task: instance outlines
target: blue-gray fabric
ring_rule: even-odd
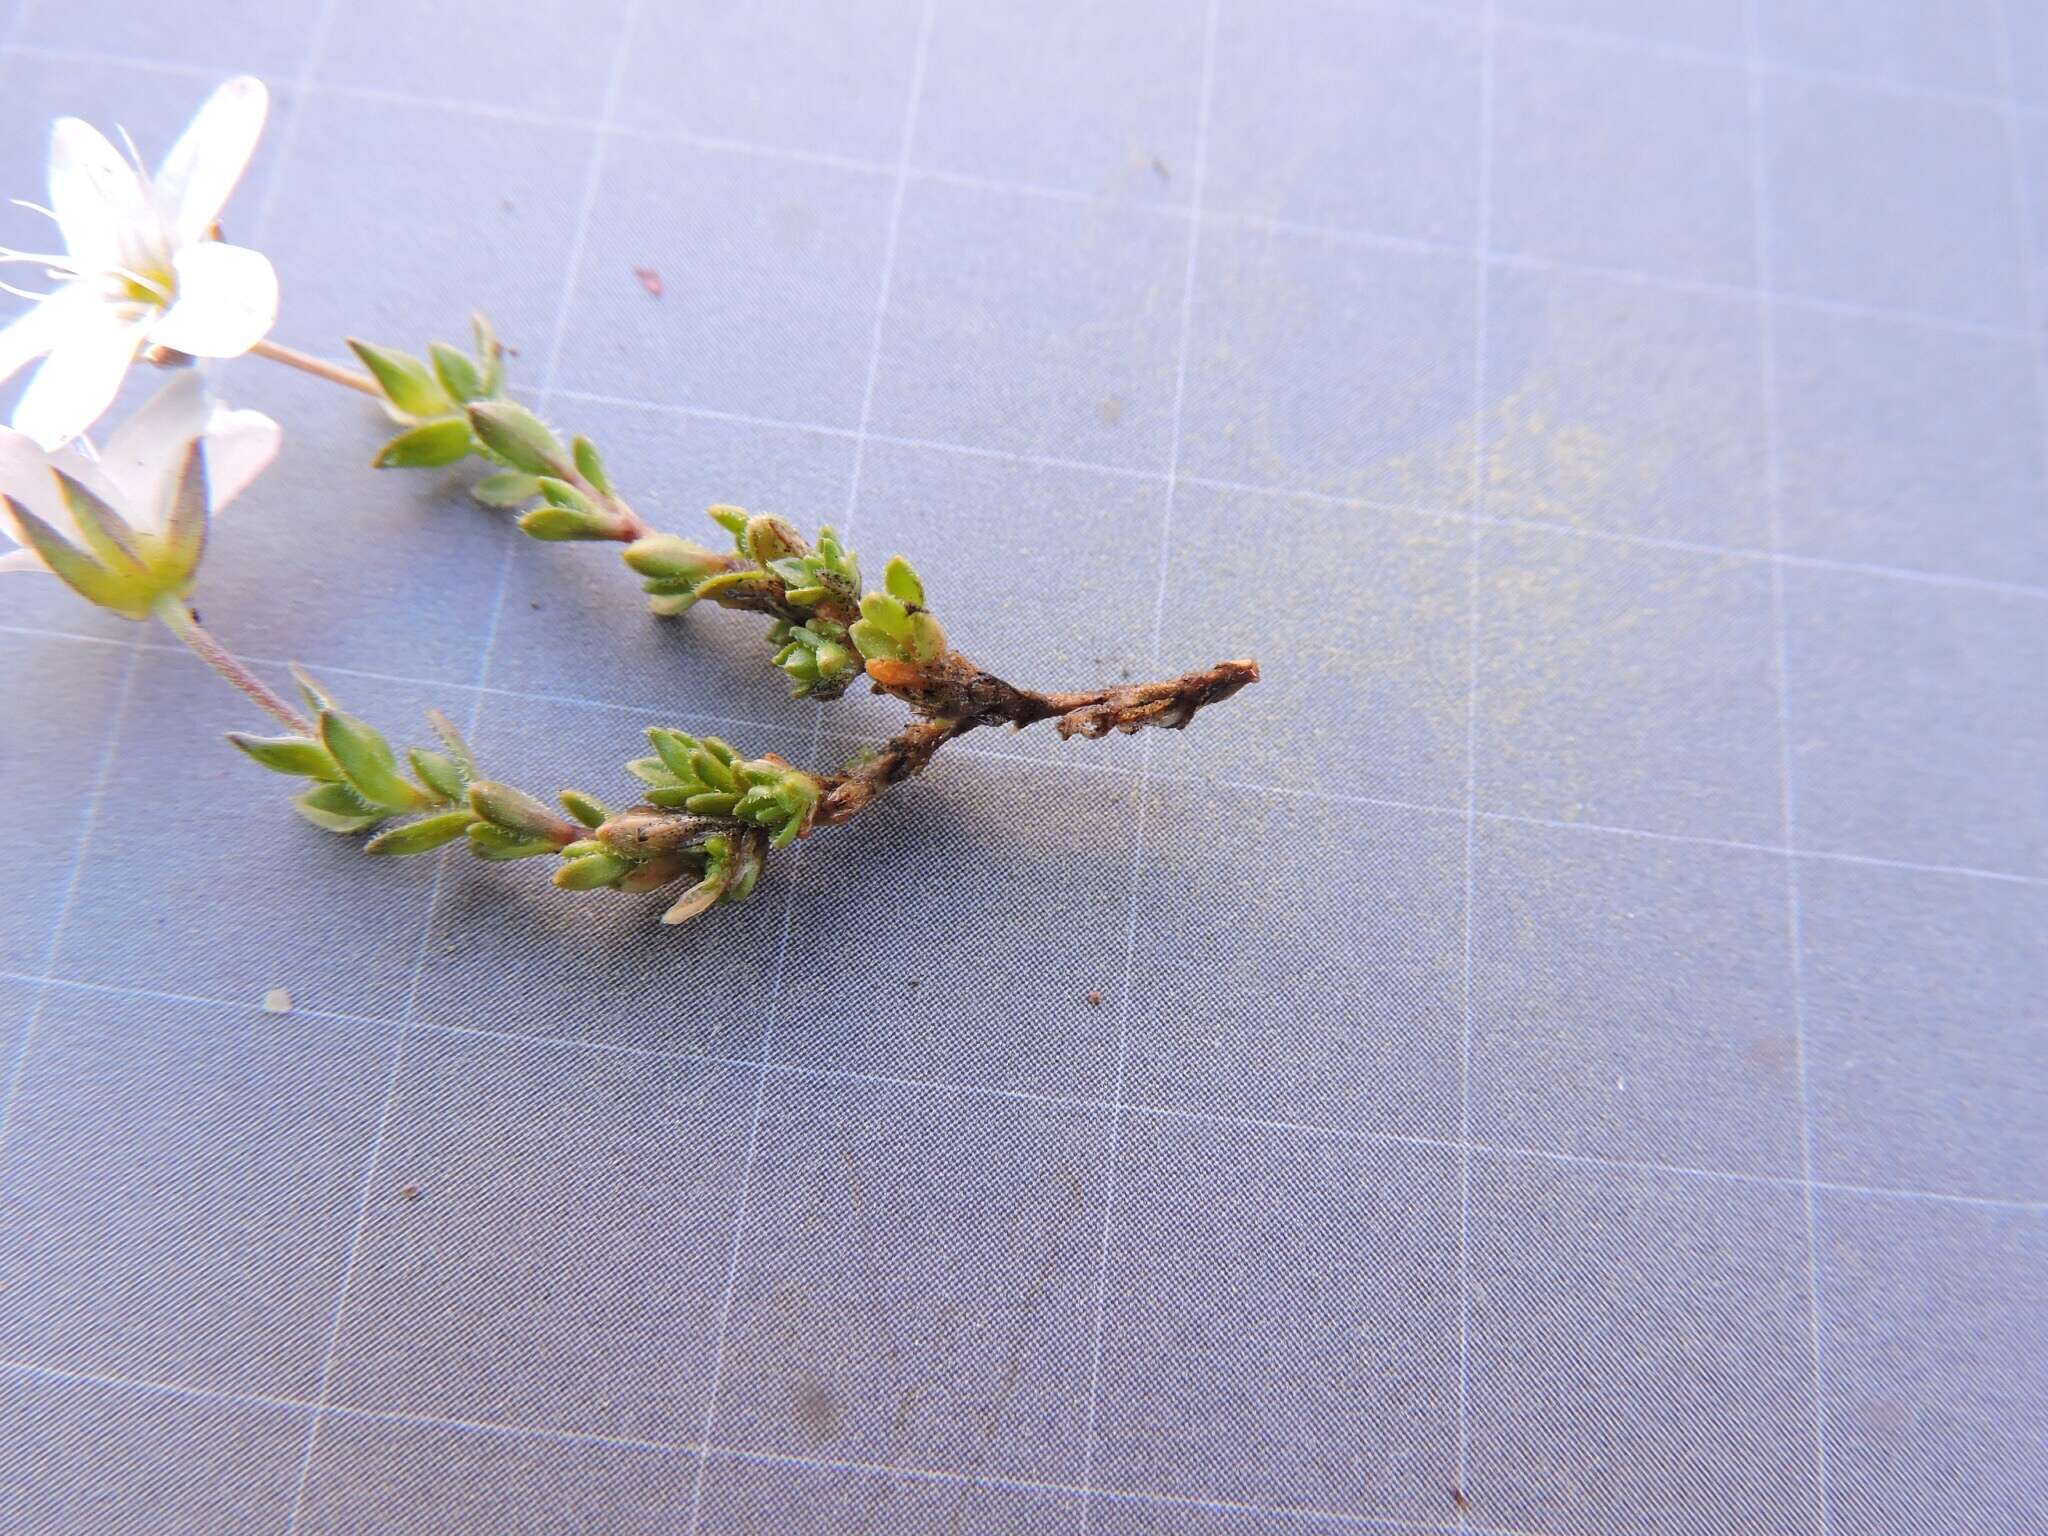
[[[847,827],[776,859],[751,905],[665,930],[658,899],[558,893],[532,867],[370,859],[289,814],[287,789],[218,739],[263,723],[169,639],[90,611],[45,578],[0,577],[0,774],[11,808],[0,913],[0,1532],[466,1533],[1547,1533],[1551,1536],[2021,1536],[2048,1514],[2048,513],[2042,323],[2048,240],[2048,9],[2029,0],[1030,0],[575,0],[17,0],[0,51],[0,192],[40,199],[47,121],[75,112],[158,152],[215,80],[247,69],[274,87],[273,126],[226,223],[279,267],[282,341],[332,356],[347,333],[414,348],[490,311],[527,399],[601,443],[626,494],[658,525],[697,535],[714,500],[839,525],[868,561],[911,555],[958,644],[1018,680],[1062,687],[1257,655],[1266,679],[1182,735],[1091,744],[979,733]],[[494,775],[621,798],[641,729],[657,721],[829,765],[895,728],[888,700],[793,705],[740,616],[652,620],[612,554],[520,540],[447,474],[373,474],[366,402],[253,358],[215,377],[286,425],[280,462],[219,524],[196,597],[206,623],[275,682],[293,657],[394,732],[434,705],[469,723]],[[39,216],[8,208],[0,239],[43,245]]]

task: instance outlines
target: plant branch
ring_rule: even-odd
[[[368,374],[339,365],[276,342],[266,339],[256,343],[251,352],[311,375],[381,400],[385,397],[383,392]]]
[[[309,736],[316,734],[310,722],[246,668],[201,626],[190,608],[181,599],[171,598],[158,605],[156,615],[179,639],[217,673],[279,723],[298,735]]]

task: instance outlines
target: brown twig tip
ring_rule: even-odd
[[[1173,679],[1098,691],[1092,694],[1046,696],[1045,702],[1057,708],[1055,728],[1062,738],[1099,738],[1113,731],[1132,733],[1147,726],[1176,730],[1184,728],[1199,709],[1228,698],[1260,678],[1258,664],[1251,658],[1221,661],[1212,667]]]

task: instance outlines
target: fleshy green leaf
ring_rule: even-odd
[[[321,740],[351,785],[367,802],[394,811],[421,808],[428,798],[400,774],[393,751],[383,736],[367,723],[329,707],[320,713]]]
[[[488,475],[470,488],[471,497],[484,505],[499,508],[508,508],[525,505],[540,495],[539,477],[516,470],[501,470]]]
[[[578,471],[600,494],[608,496],[612,494],[612,488],[605,473],[598,451],[588,438],[578,435],[572,441],[572,454],[574,463]]]
[[[331,694],[297,663],[289,663],[289,669],[308,707],[316,713],[335,707],[335,701]]]
[[[884,571],[884,583],[888,592],[907,606],[923,606],[926,600],[921,581],[914,570],[901,555],[891,557]]]
[[[860,608],[863,618],[898,642],[908,642],[911,636],[910,614],[906,605],[892,594],[871,591],[862,598]]]
[[[408,752],[408,760],[418,780],[446,801],[460,802],[465,799],[468,779],[460,767],[446,755],[423,748],[411,748]]]
[[[470,823],[466,834],[472,853],[478,858],[494,862],[511,861],[553,852],[555,847],[551,842],[527,837],[503,827],[480,821]]]
[[[734,538],[738,547],[744,552],[748,516],[744,509],[726,504],[716,504],[707,509],[707,515],[730,533]]]
[[[610,818],[611,812],[600,802],[582,792],[566,788],[559,793],[560,801],[573,817],[587,827],[596,828]]]
[[[586,890],[610,886],[634,868],[633,862],[608,850],[566,860],[553,874],[553,884],[565,889]]]
[[[272,738],[261,737],[231,731],[226,737],[229,742],[260,765],[282,774],[335,782],[342,780],[341,769],[324,747],[309,738],[295,736]]]
[[[428,852],[462,836],[475,820],[468,810],[453,810],[403,823],[380,834],[365,844],[365,853],[387,856],[410,856]]]
[[[564,478],[573,471],[566,453],[547,425],[523,406],[507,399],[470,404],[467,411],[470,423],[480,441],[513,468],[531,474]]]
[[[467,457],[471,450],[472,438],[467,420],[459,416],[447,416],[411,427],[384,443],[373,458],[372,466],[376,468],[425,468],[445,466]]]
[[[349,337],[348,344],[374,378],[393,407],[406,416],[423,419],[445,416],[455,409],[455,405],[424,363],[409,355]]]
[[[387,818],[389,813],[368,803],[348,785],[341,783],[324,783],[293,797],[291,803],[301,816],[324,830],[342,834],[359,832]]]
[[[424,712],[429,726],[461,770],[466,781],[479,777],[478,767],[473,751],[459,730],[448,716],[437,708],[429,708]]]
[[[442,388],[458,403],[465,403],[483,397],[487,394],[482,377],[475,363],[459,350],[443,342],[435,341],[429,344],[429,355],[434,373]]]
[[[491,781],[477,781],[468,787],[467,796],[470,807],[485,821],[530,838],[546,839],[551,847],[572,840],[573,828],[544,804],[514,787]]]
[[[864,658],[902,659],[903,651],[898,641],[869,620],[863,619],[854,623],[849,630],[849,636]]]
[[[616,525],[610,517],[591,509],[578,509],[567,506],[550,504],[538,507],[518,519],[518,527],[530,536],[548,542],[604,540],[613,538]]]

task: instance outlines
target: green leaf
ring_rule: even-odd
[[[663,786],[675,783],[675,777],[659,757],[643,757],[628,762],[626,766],[628,772],[652,786]]]
[[[731,790],[738,787],[737,781],[726,762],[715,754],[705,750],[700,745],[690,754],[689,761],[693,774],[701,782],[712,788]]]
[[[460,416],[447,416],[411,427],[384,443],[373,457],[372,468],[430,468],[455,463],[468,456],[473,444],[468,422]]]
[[[611,517],[593,510],[582,510],[560,505],[544,505],[524,514],[518,521],[518,527],[531,537],[548,542],[607,540],[613,538],[617,526]]]
[[[730,744],[717,737],[705,737],[698,739],[698,746],[716,756],[721,763],[730,765],[738,761],[739,753]]]
[[[878,592],[870,592],[861,599],[860,610],[864,619],[899,642],[908,642],[911,636],[910,614],[908,608],[901,600],[890,594]]]
[[[508,399],[470,404],[467,413],[472,427],[481,442],[513,468],[532,474],[564,478],[574,472],[568,458],[552,431],[531,411]]]
[[[410,856],[428,852],[462,836],[475,820],[468,810],[453,810],[400,824],[371,839],[364,847],[367,854],[389,856]]]
[[[443,389],[458,403],[465,403],[488,395],[483,380],[475,363],[458,349],[439,341],[429,342],[428,350],[434,373]]]
[[[573,827],[545,804],[517,789],[501,783],[479,780],[468,787],[467,796],[470,808],[486,821],[529,838],[546,839],[551,847],[573,840]]]
[[[479,777],[478,767],[473,751],[459,730],[444,712],[436,708],[427,708],[425,715],[430,727],[460,769],[466,781]]]
[[[673,810],[685,809],[689,799],[702,791],[695,784],[679,785],[671,782],[652,786],[643,798],[649,803],[659,808]]]
[[[238,732],[229,732],[226,739],[251,759],[270,770],[283,774],[335,782],[342,780],[340,768],[322,745],[310,739],[296,736],[272,738],[260,737]]]
[[[488,475],[470,488],[472,498],[484,505],[499,508],[510,508],[532,502],[540,493],[538,477],[516,470],[501,470]]]
[[[335,699],[302,666],[294,662],[289,664],[289,669],[308,707],[316,713],[335,707]]]
[[[695,594],[701,598],[715,598],[716,594],[743,585],[765,585],[774,579],[763,572],[754,570],[723,571],[698,582]]]
[[[670,534],[653,534],[635,540],[622,551],[622,557],[630,568],[642,576],[657,579],[683,579],[694,583],[726,569],[730,557],[719,554],[689,540]]]
[[[149,616],[155,596],[141,581],[112,572],[63,539],[54,529],[11,496],[3,498],[14,520],[20,542],[32,550],[52,572],[86,600],[122,616],[139,620]]]
[[[884,571],[884,583],[888,592],[906,605],[922,607],[925,602],[925,594],[921,581],[914,570],[901,555],[891,557]]]
[[[807,546],[793,527],[781,518],[768,514],[750,518],[744,528],[745,549],[753,559],[764,566],[775,560],[803,555],[808,552]]]
[[[387,818],[388,812],[370,805],[345,783],[325,783],[294,796],[291,802],[300,815],[316,826],[328,831],[343,834],[359,832]]]
[[[374,378],[391,405],[403,415],[419,419],[429,419],[448,415],[456,407],[424,363],[412,356],[350,337],[347,343]]]
[[[400,775],[393,751],[382,735],[367,723],[329,707],[320,713],[321,740],[352,786],[368,802],[395,811],[419,808],[428,802],[426,795]]]
[[[613,493],[597,450],[588,438],[578,435],[572,441],[572,456],[578,472],[602,495],[609,496]]]
[[[896,640],[870,621],[863,619],[854,623],[849,630],[849,636],[864,658],[902,659],[902,647]]]
[[[908,648],[911,658],[918,661],[933,661],[943,656],[947,648],[947,637],[943,628],[929,611],[920,610],[911,616],[911,634]]]
[[[478,858],[495,862],[510,861],[553,852],[555,847],[551,842],[530,838],[487,822],[471,822],[466,833],[472,852]]]
[[[460,767],[446,755],[423,748],[411,748],[408,752],[408,760],[415,776],[445,801],[460,802],[465,799],[468,779]]]
[[[474,311],[471,316],[474,351],[479,364],[483,395],[494,397],[502,391],[504,375],[503,361],[504,349],[488,319],[481,311]]]
[[[739,798],[737,793],[729,791],[710,791],[689,796],[684,800],[684,808],[695,814],[710,816],[729,816]]]
[[[696,777],[692,756],[698,745],[696,738],[669,728],[649,727],[646,734],[666,771],[666,775],[685,782],[693,781]]]
[[[725,504],[716,504],[707,509],[707,515],[730,533],[734,538],[738,547],[744,552],[748,515],[742,508]]]
[[[634,868],[632,861],[607,850],[567,860],[553,873],[553,884],[564,889],[587,890],[610,886]]]
[[[582,792],[566,788],[558,794],[561,802],[573,817],[587,827],[596,828],[610,818],[611,812],[600,802]]]

